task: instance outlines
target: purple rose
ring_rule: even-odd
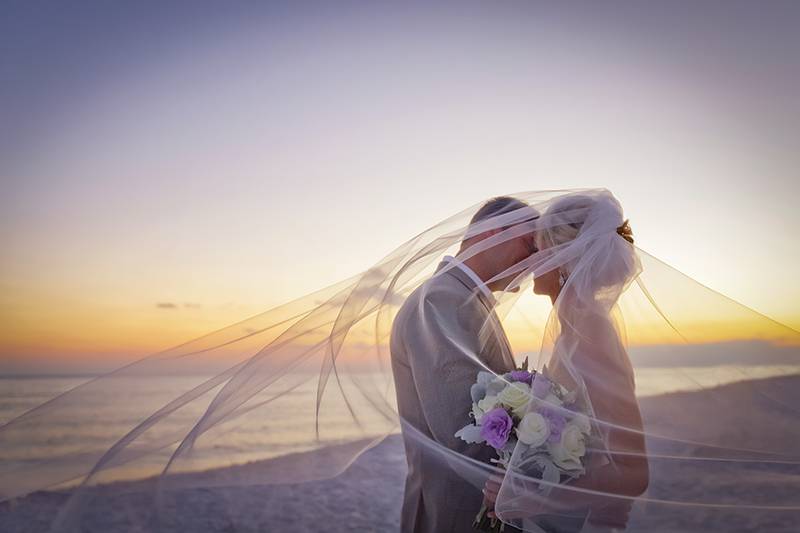
[[[551,382],[545,377],[541,374],[537,374],[533,380],[532,386],[532,390],[533,396],[539,399],[544,399],[551,391]]]
[[[562,432],[566,424],[566,418],[554,409],[544,406],[538,409],[538,411],[545,419],[547,421],[550,431],[550,435],[547,441],[554,442],[560,442]]]
[[[533,374],[526,370],[515,370],[510,373],[510,382],[521,382],[526,384],[531,385],[533,378]]]
[[[489,445],[498,450],[503,448],[507,442],[513,426],[513,422],[507,411],[503,408],[498,407],[491,410],[484,414],[481,423],[480,435],[484,438]]]

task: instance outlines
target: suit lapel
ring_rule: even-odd
[[[499,344],[498,348],[501,353],[502,364],[503,368],[492,368],[500,373],[512,370],[515,366],[511,349],[507,336],[494,310],[495,302],[490,300],[467,273],[458,266],[447,261],[442,261],[437,268],[436,273],[440,275],[449,275],[454,277],[468,290],[473,298],[477,298],[486,309],[489,319],[484,326],[492,328],[492,335]],[[492,366],[493,361],[486,361]]]
[[[442,261],[437,268],[436,273],[438,274],[445,269],[447,270],[439,275],[449,275],[455,278],[481,302],[489,313],[493,313],[494,302],[489,300],[482,290],[478,287],[473,279],[463,270],[456,264]]]

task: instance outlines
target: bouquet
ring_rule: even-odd
[[[527,358],[521,368],[499,376],[481,370],[471,388],[472,409],[470,416],[472,421],[454,435],[469,443],[482,443],[492,447],[499,456],[491,461],[507,469],[514,451],[519,446],[515,468],[522,468],[526,475],[539,478],[549,483],[540,487],[543,492],[549,491],[551,486],[567,479],[580,477],[585,471],[586,444],[591,434],[590,418],[578,406],[576,391],[568,392],[564,387],[540,373],[527,371]],[[504,525],[496,519],[487,520],[486,514],[488,510],[484,504],[472,524],[477,530],[504,531]]]

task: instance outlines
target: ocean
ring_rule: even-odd
[[[202,436],[181,468],[199,470],[271,458],[333,444],[400,431],[395,421],[381,415],[372,398],[350,391],[348,406],[336,392],[336,381],[331,379],[325,397],[328,407],[320,412],[319,435],[315,424],[317,380],[312,378],[275,399],[254,399],[259,406],[249,411],[236,411],[239,415]],[[7,464],[24,464],[49,458],[99,454],[150,414],[199,382],[196,376],[183,378],[151,376],[112,381],[100,388],[89,386],[58,399],[59,410],[51,413],[44,409],[39,420],[35,418],[18,431],[7,431],[0,441],[0,451]],[[653,368],[639,368],[636,377],[638,395],[643,398],[679,391],[693,391],[739,381],[800,373],[800,366],[787,365]],[[161,450],[112,469],[108,479],[124,479],[157,473],[161,470],[180,439],[202,415],[219,387],[167,417],[137,440],[133,450],[146,449]],[[90,382],[95,376],[30,375],[0,377],[0,424],[4,424],[66,391]],[[393,406],[394,391],[383,389],[389,405]],[[350,408],[359,422],[353,423]],[[70,403],[71,394],[79,400]]]

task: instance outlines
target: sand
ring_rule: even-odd
[[[148,481],[113,483],[94,490],[78,530],[89,532],[154,531],[173,532],[365,531],[388,532],[398,531],[406,464],[400,435],[392,435],[360,456],[344,473],[332,479],[287,485],[225,487],[225,480],[235,474],[231,469],[220,469],[186,476],[201,476],[207,488],[172,491],[160,501],[158,529],[153,521],[153,493],[146,490]],[[642,410],[650,431],[676,431],[675,419],[704,440],[735,443],[742,448],[787,447],[800,444],[797,407],[800,403],[800,377],[759,379],[754,397],[754,382],[725,385],[709,393],[680,393],[642,399]],[[699,501],[750,501],[765,505],[788,505],[799,500],[800,467],[796,465],[735,467],[719,463],[666,461],[652,465],[659,482],[648,490],[647,496],[661,501],[688,497]],[[741,531],[798,532],[800,514],[793,512],[761,512],[733,507],[724,511],[656,504],[636,504],[628,531]],[[68,495],[58,491],[41,491],[0,505],[0,529],[3,533],[46,532]],[[696,456],[707,450],[690,443],[665,445],[654,440],[648,446],[661,453],[683,453],[689,448]],[[779,426],[771,435],[748,432],[743,420],[758,416],[760,421]],[[242,466],[258,478],[282,466],[274,460]],[[199,481],[186,477],[187,485]]]

